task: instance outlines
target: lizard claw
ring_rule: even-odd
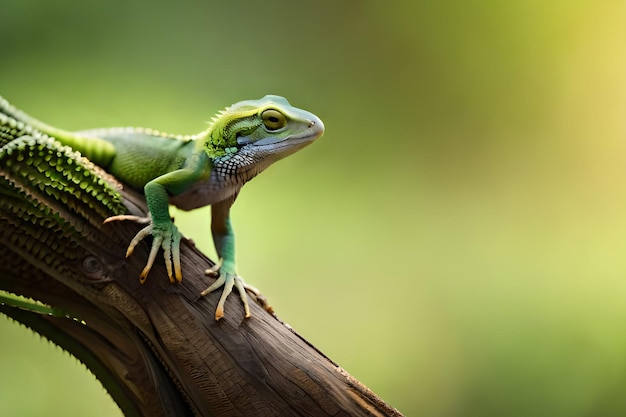
[[[208,288],[201,292],[200,296],[205,296],[216,290],[223,285],[224,287],[215,312],[215,319],[220,320],[224,315],[224,304],[227,297],[231,294],[233,287],[237,289],[244,307],[245,318],[251,317],[248,300],[247,292],[249,292],[258,303],[267,311],[271,314],[275,314],[267,299],[258,289],[250,285],[246,284],[242,278],[234,273],[224,271],[220,271],[224,260],[221,257],[218,262],[213,266],[205,271],[206,276],[218,277],[216,281],[209,286]]]
[[[152,233],[153,226],[150,224],[136,234],[136,235],[130,242],[126,253],[126,257],[129,257],[134,251],[134,249],[138,243],[144,239],[144,238]],[[152,262],[148,261],[149,264],[152,265]],[[153,249],[154,247],[154,241],[153,243]],[[152,250],[151,253],[152,256]],[[158,246],[157,249],[158,251]]]
[[[270,314],[274,315],[274,310],[269,303],[268,299],[255,287],[243,282],[243,287],[245,290],[253,295],[253,297],[260,306]]]
[[[146,224],[151,222],[151,218],[149,217],[143,217],[132,215],[117,215],[115,216],[111,216],[107,218],[102,222],[104,223],[108,223],[114,221],[122,221],[126,220],[131,221],[142,224]]]
[[[223,258],[220,258],[217,263],[208,269],[205,270],[205,275],[213,277],[215,277],[219,276],[219,271],[221,267],[223,262]],[[202,294],[205,295],[207,294]]]
[[[206,289],[199,294],[202,296],[206,296],[223,285],[224,287],[215,312],[215,320],[217,321],[224,317],[224,305],[227,298],[232,292],[233,287],[237,288],[244,307],[245,318],[251,317],[246,289],[246,285],[241,277],[231,272],[225,271],[221,271],[217,280]],[[220,259],[218,263],[204,272],[210,276],[215,276],[221,268],[223,259]]]
[[[127,220],[148,225],[136,234],[129,244],[126,254],[126,258],[132,255],[137,244],[149,235],[153,235],[153,241],[146,265],[139,276],[140,283],[144,283],[153,264],[160,248],[163,248],[166,268],[170,283],[182,282],[182,270],[180,260],[180,244],[181,236],[179,231],[173,223],[169,223],[155,226],[152,222],[150,217],[142,217],[130,215],[119,215],[106,218],[104,223]]]

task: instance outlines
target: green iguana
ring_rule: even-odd
[[[297,151],[322,136],[324,129],[322,121],[312,113],[293,107],[282,97],[269,95],[259,100],[242,101],[226,108],[215,116],[207,129],[197,134],[188,136],[166,134],[152,129],[134,128],[113,128],[71,132],[52,127],[18,110],[0,97],[0,115],[9,116],[0,118],[0,123],[17,123],[45,134],[74,149],[130,187],[144,192],[149,210],[149,217],[119,215],[107,218],[105,222],[127,220],[147,224],[131,241],[125,256],[130,256],[138,243],[151,234],[152,244],[147,263],[140,275],[140,282],[144,282],[153,264],[158,252],[162,247],[170,283],[182,281],[182,273],[179,248],[181,235],[170,216],[169,203],[184,210],[189,210],[208,205],[212,206],[211,232],[220,261],[205,274],[220,277],[200,295],[206,295],[224,286],[215,314],[216,321],[224,316],[224,303],[234,286],[238,289],[245,311],[246,318],[250,316],[246,291],[258,292],[237,275],[235,257],[234,236],[229,213],[241,187],[271,164]]]

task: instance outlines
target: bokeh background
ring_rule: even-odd
[[[262,2],[5,0],[0,3],[0,93],[20,108],[52,124],[71,129],[135,124],[178,133],[196,133],[216,110],[240,100],[276,93],[323,118],[328,131],[319,142],[274,166],[245,187],[233,210],[241,275],[262,289],[287,323],[388,402],[409,416],[626,416],[626,2],[604,0],[334,1],[266,0]],[[94,377],[66,353],[5,318],[0,318],[0,416],[112,416],[121,414]],[[212,255],[208,210],[175,216],[184,233]]]

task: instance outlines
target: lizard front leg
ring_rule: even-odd
[[[215,247],[219,257],[219,262],[213,267],[205,271],[206,274],[212,276],[219,276],[216,281],[201,293],[202,296],[209,294],[222,286],[224,287],[215,312],[215,319],[220,320],[224,315],[224,304],[226,299],[232,291],[233,287],[237,289],[244,307],[245,318],[251,317],[246,291],[250,291],[267,311],[273,312],[267,301],[257,289],[245,283],[243,279],[236,273],[235,250],[235,239],[229,215],[231,206],[236,196],[224,201],[212,205],[212,215],[211,228]]]
[[[130,256],[133,252],[136,245],[146,237],[152,234],[153,240],[147,263],[140,275],[140,282],[144,283],[160,249],[162,247],[169,280],[173,283],[182,281],[182,270],[180,260],[180,246],[181,234],[172,221],[169,212],[169,197],[168,192],[175,194],[180,188],[189,183],[194,171],[186,169],[180,169],[156,178],[145,185],[144,190],[149,211],[150,217],[143,217],[123,215],[106,218],[105,223],[112,221],[128,220],[140,223],[149,223],[131,241],[127,250],[126,257]]]
[[[234,285],[236,286],[243,304],[246,318],[250,317],[249,305],[242,278],[237,275],[235,257],[235,243],[234,232],[230,220],[230,208],[234,202],[236,195],[231,198],[212,205],[211,224],[211,229],[215,247],[220,261],[212,268],[205,271],[207,275],[215,276],[219,273],[218,279],[208,288],[201,292],[201,296],[207,295],[222,286],[224,287],[217,306],[214,319],[219,320],[224,316],[224,305],[226,298],[231,294]]]

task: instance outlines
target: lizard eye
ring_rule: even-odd
[[[286,120],[284,115],[276,110],[269,109],[262,112],[261,116],[263,123],[268,130],[273,131],[278,130],[282,128],[286,125]]]

